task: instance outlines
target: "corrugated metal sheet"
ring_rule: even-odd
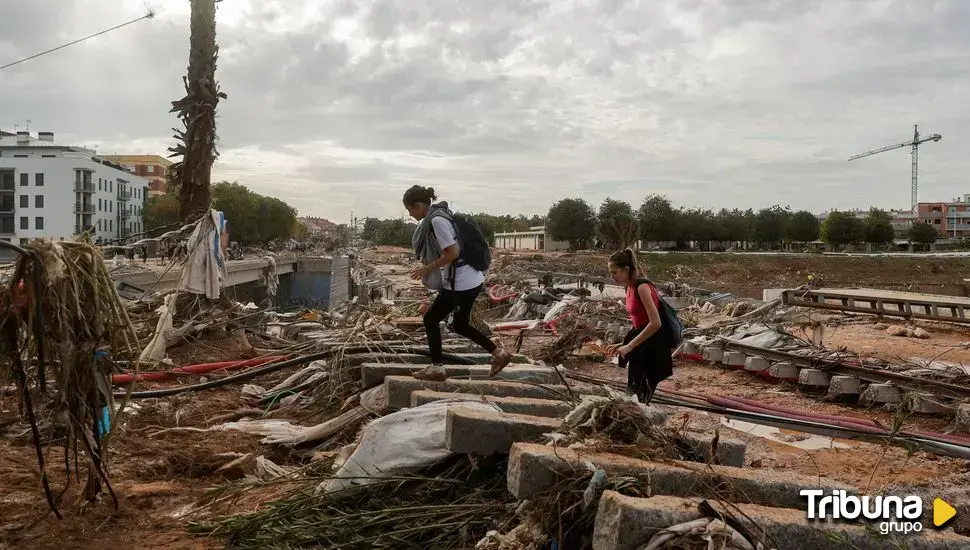
[[[330,288],[328,309],[332,311],[350,299],[350,260],[348,256],[335,256],[332,261],[331,267]]]

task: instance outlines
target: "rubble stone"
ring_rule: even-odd
[[[930,333],[924,329],[918,327],[912,330],[912,336],[920,339],[926,339],[930,338]]]
[[[870,384],[863,392],[860,398],[860,403],[867,405],[890,404],[896,404],[902,402],[902,392],[896,387],[888,383],[882,384]]]
[[[700,346],[696,343],[690,340],[686,340],[683,342],[682,353],[686,355],[697,355],[700,351]]]
[[[517,499],[527,499],[556,485],[559,475],[581,470],[585,472],[587,462],[609,474],[649,474],[653,493],[684,497],[693,496],[751,502],[788,508],[804,508],[804,498],[799,495],[800,488],[819,487],[818,478],[768,470],[748,470],[727,466],[698,464],[685,461],[655,462],[636,459],[609,453],[581,453],[573,450],[530,443],[515,443],[511,448],[508,470],[508,489]],[[851,488],[838,484],[827,484],[822,490],[843,489],[850,493]]]
[[[493,379],[527,382],[542,384],[552,384],[561,383],[562,378],[553,367],[535,366],[517,366],[509,365]],[[390,363],[365,363],[360,366],[362,383],[365,389],[381,384],[386,376],[408,376],[424,367],[419,365]],[[445,365],[446,374],[450,377],[458,378],[489,379],[490,365]]]
[[[777,362],[772,364],[769,370],[769,375],[774,378],[782,380],[798,380],[799,376],[799,368],[788,362]]]
[[[741,367],[745,366],[746,356],[744,353],[736,351],[725,351],[721,361],[724,365],[732,367]]]
[[[717,455],[718,463],[726,466],[743,467],[745,460],[746,448],[746,444],[742,441],[735,439],[729,439],[719,438],[717,449]],[[712,444],[713,434],[706,434],[688,433],[684,435],[684,443],[687,444],[691,451],[695,453],[701,457],[705,463],[712,462],[711,442]]]
[[[709,345],[705,345],[702,349],[702,354],[704,359],[711,362],[720,362],[722,359],[724,354],[724,350],[718,347],[713,346]]]
[[[857,377],[841,375],[836,375],[831,377],[828,393],[828,396],[832,398],[839,398],[849,396],[858,396],[862,391],[862,381]]]
[[[496,405],[507,413],[522,414],[554,418],[562,418],[575,407],[569,402],[550,399],[539,399],[529,398],[484,396],[487,401]],[[451,393],[423,390],[411,392],[411,406],[416,407],[430,402],[448,399],[462,398],[467,399],[479,398],[483,396],[464,393]]]
[[[767,358],[761,357],[747,357],[744,366],[745,370],[754,374],[765,373],[767,374],[770,368],[770,362]]]
[[[754,504],[735,504],[730,507],[736,511],[724,514],[736,519],[751,533],[764,533],[773,547],[789,549],[838,550],[845,548],[856,548],[860,550],[878,550],[893,546],[885,537],[872,533],[863,523],[829,522],[807,520],[805,511],[771,507]],[[605,491],[600,498],[594,528],[592,546],[593,550],[635,550],[644,546],[655,533],[667,527],[699,519],[704,516],[696,509],[701,499],[690,499],[661,495],[644,498],[629,497],[613,491]],[[970,538],[943,531],[923,528],[922,532],[905,535],[905,546],[912,550],[937,550],[961,548],[970,545]],[[711,503],[717,511],[728,512],[720,504]]]
[[[824,371],[816,369],[806,369],[800,369],[798,380],[799,385],[809,388],[828,388],[830,384],[832,375]]]
[[[388,408],[394,410],[409,407],[411,403],[411,395],[412,391],[429,390],[441,392],[451,392],[502,397],[519,397],[541,399],[555,399],[570,393],[570,389],[564,386],[554,385],[538,385],[496,380],[462,380],[454,379],[441,382],[424,381],[408,376],[389,376],[384,379],[388,394]],[[579,386],[573,385],[571,389],[575,392],[596,395],[605,395],[606,389],[594,386]]]
[[[472,410],[455,407],[448,410],[445,433],[445,444],[448,449],[457,453],[479,455],[507,454],[514,442],[537,440],[545,434],[552,432],[562,425],[562,420],[535,416]]]
[[[906,336],[907,332],[906,327],[899,325],[891,325],[886,329],[886,333],[891,336]]]

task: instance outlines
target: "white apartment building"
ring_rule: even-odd
[[[103,242],[126,239],[144,231],[142,212],[148,193],[149,182],[144,178],[135,175],[122,165],[102,159],[94,151],[81,147],[55,144],[53,132],[41,132],[35,137],[24,131],[13,133],[0,131],[0,239],[17,244],[24,244],[35,238],[62,240],[93,229],[93,240]]]

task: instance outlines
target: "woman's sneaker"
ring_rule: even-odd
[[[491,363],[490,376],[493,377],[499,374],[511,361],[513,357],[513,354],[507,351],[503,350],[494,355]]]

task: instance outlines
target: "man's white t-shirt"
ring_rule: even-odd
[[[454,291],[460,291],[471,290],[483,284],[485,279],[483,273],[468,265],[463,265],[455,269]],[[442,216],[436,216],[431,219],[435,237],[442,251],[452,245],[457,245],[460,252],[460,245],[458,245],[453,224],[446,218]],[[450,280],[452,265],[450,264],[440,269],[444,290],[452,290],[452,285]]]

